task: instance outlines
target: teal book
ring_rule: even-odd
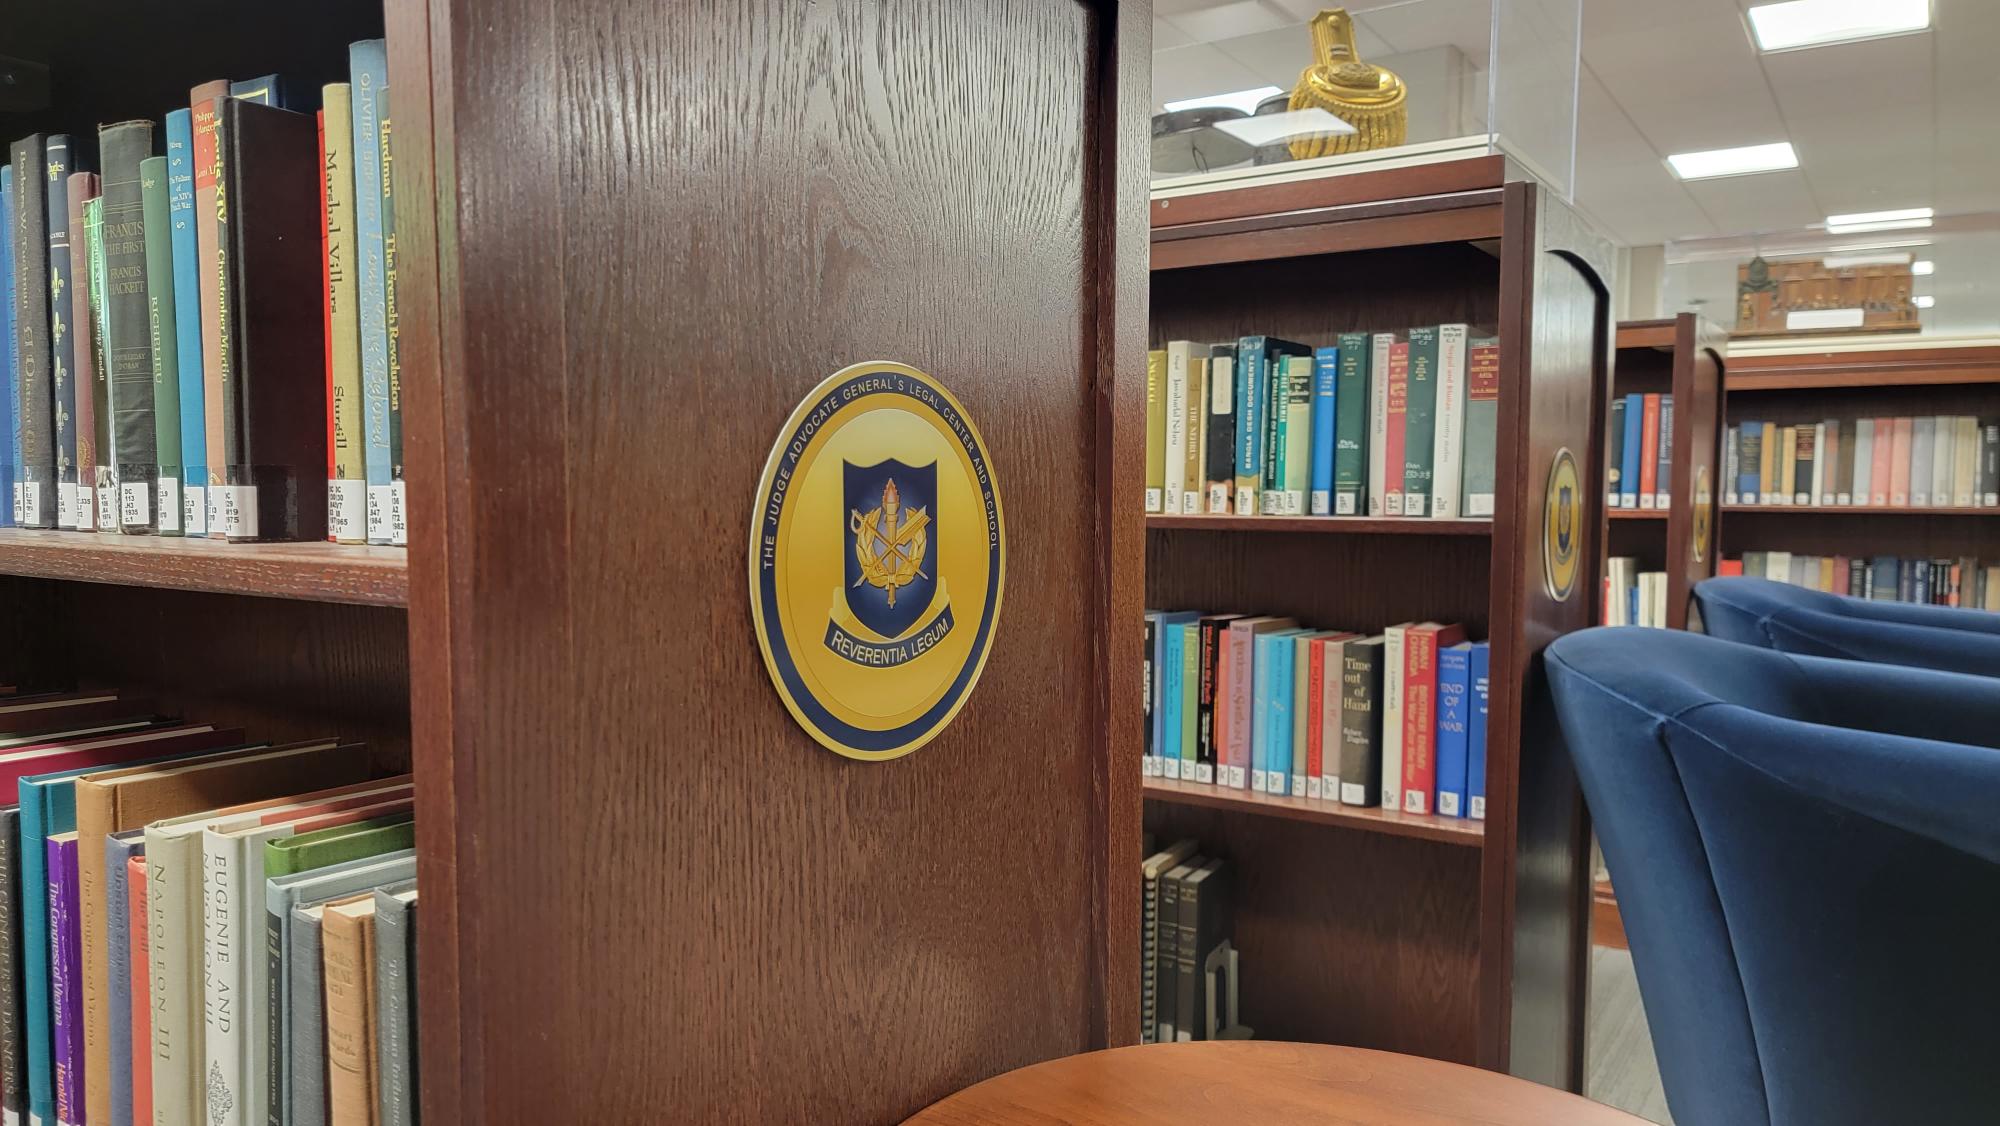
[[[173,271],[167,158],[155,156],[139,162],[144,244],[144,281],[147,298],[148,332],[154,383],[153,394],[157,474],[156,493],[156,527],[159,535],[182,535],[182,469],[177,298]]]
[[[415,846],[412,816],[406,812],[273,840],[265,844],[265,878],[292,874]]]
[[[1439,330],[1437,326],[1413,327],[1409,333],[1409,360],[1405,423],[1402,514],[1406,516],[1426,516],[1430,514],[1429,503],[1432,490],[1439,363]]]
[[[1332,515],[1333,479],[1339,361],[1340,350],[1336,345],[1315,349],[1311,404],[1311,459],[1309,487],[1309,511],[1311,515]]]
[[[351,43],[349,51],[355,190],[355,229],[358,241],[358,302],[363,400],[364,467],[367,484],[367,539],[371,544],[391,543],[390,510],[392,476],[390,454],[390,354],[383,210],[385,173],[381,128],[381,97],[388,84],[385,41],[377,39]]]
[[[1333,474],[1333,515],[1364,515],[1367,511],[1370,350],[1370,333],[1350,332],[1339,335],[1334,411],[1335,427]]]
[[[205,496],[207,468],[201,313],[198,297],[198,254],[194,217],[192,126],[190,109],[178,109],[166,115],[167,183],[174,305],[180,451],[183,485],[182,526],[185,536],[206,536]]]
[[[1295,636],[1306,631],[1294,628],[1255,635],[1253,655],[1251,778],[1252,790],[1258,792],[1284,793],[1288,791],[1292,732],[1289,707],[1293,683],[1291,663]]]
[[[1180,624],[1169,624],[1162,629],[1162,665],[1159,671],[1160,693],[1156,700],[1156,713],[1159,717],[1162,741],[1158,744],[1164,778],[1178,779],[1181,775],[1178,751],[1182,721],[1183,677],[1185,630]]]

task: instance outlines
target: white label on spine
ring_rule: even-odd
[[[257,508],[257,486],[214,486],[221,529],[229,538],[253,538],[259,535]]]
[[[1182,514],[1193,515],[1201,513],[1203,497],[1199,491],[1183,491],[1181,510]]]
[[[17,481],[12,484],[12,507],[13,519],[17,524],[22,522],[23,512],[23,504],[22,483]]]
[[[1356,497],[1354,493],[1344,492],[1335,495],[1335,515],[1356,515]]]
[[[1322,792],[1322,786],[1320,776],[1311,776],[1306,779],[1306,796],[1312,799],[1320,799]]]
[[[109,485],[101,483],[96,492],[96,505],[98,529],[102,532],[114,532],[118,530],[118,500],[116,491]]]
[[[58,486],[58,528],[75,528],[77,524],[76,510],[77,486],[75,482],[61,482]]]
[[[390,485],[368,485],[367,492],[367,512],[368,542],[389,544],[391,538],[390,511],[392,501]]]
[[[1339,799],[1340,784],[1337,775],[1328,774],[1321,777],[1320,784],[1320,795],[1324,800],[1336,803]]]
[[[366,481],[348,479],[333,479],[328,481],[329,495],[329,528],[333,539],[342,542],[366,542]]]
[[[1253,792],[1267,792],[1268,782],[1268,776],[1265,771],[1252,769],[1251,774],[1251,788]]]
[[[1369,804],[1365,784],[1343,782],[1340,786],[1340,799],[1344,804],[1363,805]]]
[[[391,483],[390,540],[392,545],[407,546],[407,515],[405,483],[399,479]]]
[[[150,525],[151,520],[150,491],[147,482],[121,482],[119,492],[121,521],[126,526]]]
[[[1494,494],[1471,494],[1466,498],[1465,513],[1467,517],[1492,517],[1494,513]]]
[[[185,534],[189,536],[206,536],[208,532],[208,508],[206,487],[199,485],[192,485],[187,487],[184,497],[183,510],[185,525]]]
[[[21,518],[19,522],[32,526],[39,526],[42,521],[42,509],[41,486],[40,482],[22,482],[20,486],[21,494]]]
[[[73,526],[81,530],[89,530],[95,527],[97,514],[94,487],[79,482],[76,493],[77,519]]]
[[[1469,815],[1471,819],[1481,820],[1485,819],[1485,805],[1486,799],[1482,796],[1474,796],[1469,799],[1470,810]]]
[[[1162,489],[1154,487],[1148,487],[1145,491],[1144,505],[1147,513],[1159,513],[1162,508]]]
[[[1437,797],[1438,811],[1439,815],[1454,816],[1459,816],[1459,794],[1449,791],[1440,791]]]
[[[1290,779],[1290,792],[1292,797],[1307,797],[1306,779],[1304,775],[1292,775]]]
[[[161,476],[157,483],[159,502],[159,521],[158,530],[163,533],[179,533],[181,529],[182,508],[179,494],[181,482],[178,476]]]
[[[1240,766],[1230,766],[1228,783],[1231,787],[1241,789],[1245,787],[1245,769]]]
[[[1215,484],[1210,486],[1208,502],[1208,513],[1213,514],[1227,514],[1229,509],[1229,487],[1221,484]]]
[[[1178,780],[1180,776],[1180,758],[1171,756],[1164,758],[1163,762],[1166,778]]]
[[[1205,784],[1212,784],[1214,780],[1214,768],[1212,764],[1198,764],[1196,768],[1196,781]]]

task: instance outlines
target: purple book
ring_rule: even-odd
[[[49,836],[46,843],[50,921],[53,1056],[56,1076],[56,1118],[64,1126],[84,1121],[83,1065],[84,1061],[80,987],[82,978],[77,834],[73,831]]]

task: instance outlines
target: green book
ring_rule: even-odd
[[[1289,358],[1303,356],[1309,360],[1312,354],[1310,346],[1273,337],[1256,337],[1262,344],[1261,391],[1256,397],[1261,412],[1262,447],[1261,484],[1258,496],[1258,513],[1266,515],[1283,515],[1284,477],[1279,465],[1279,435],[1289,418],[1288,408],[1291,397]],[[1309,379],[1306,391],[1309,404],[1310,386]]]
[[[166,157],[149,157],[140,163],[145,248],[144,261],[154,392],[154,419],[158,467],[157,530],[162,535],[181,535],[181,478],[178,350],[166,163]]]
[[[95,344],[92,351],[91,393],[93,404],[96,467],[79,466],[80,482],[89,481],[95,486],[91,492],[96,513],[78,512],[79,527],[94,517],[98,531],[118,531],[114,478],[115,453],[112,438],[112,408],[106,344],[108,330],[105,318],[105,262],[102,233],[102,198],[87,200],[84,207],[87,264],[87,294]]]
[[[1435,440],[1439,330],[1436,325],[1410,329],[1407,403],[1405,425],[1402,514],[1406,516],[1428,516]]]
[[[1364,515],[1367,509],[1366,499],[1368,464],[1370,333],[1352,332],[1339,335],[1335,410],[1336,444],[1334,455],[1334,515]]]
[[[265,877],[270,878],[325,867],[329,865],[414,847],[414,827],[411,813],[404,812],[278,839],[265,843]]]

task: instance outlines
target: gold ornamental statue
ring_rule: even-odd
[[[1382,67],[1359,60],[1353,23],[1345,8],[1322,10],[1311,23],[1315,63],[1304,70],[1288,101],[1290,110],[1319,108],[1354,126],[1355,134],[1305,136],[1290,142],[1292,157],[1301,160],[1395,146],[1404,143],[1407,126],[1407,87],[1397,75]]]

